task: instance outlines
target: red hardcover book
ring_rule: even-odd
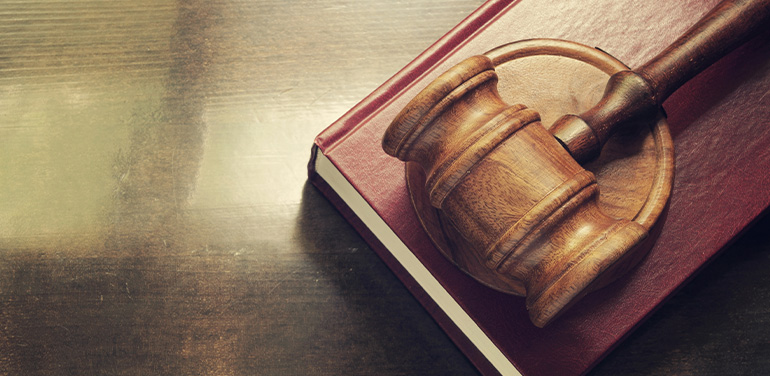
[[[410,203],[402,162],[386,155],[381,148],[382,133],[405,104],[438,75],[469,56],[481,54],[501,44],[529,38],[559,38],[599,47],[634,68],[660,52],[713,6],[716,1],[637,2],[629,0],[552,2],[526,1],[489,1],[316,138],[309,167],[311,180],[351,222],[483,374],[567,375],[585,373],[766,209],[770,204],[770,129],[767,124],[770,117],[770,34],[765,33],[728,55],[673,94],[665,104],[676,150],[676,176],[668,213],[655,246],[636,269],[609,286],[589,295],[544,329],[536,328],[529,320],[522,298],[506,295],[483,286],[460,271],[438,252],[422,229]]]

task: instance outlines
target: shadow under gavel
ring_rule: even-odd
[[[502,281],[496,288],[525,297],[531,320],[536,326],[543,327],[586,294],[609,283],[635,265],[648,250],[642,244],[665,207],[671,187],[667,185],[664,199],[648,211],[649,220],[635,221],[609,216],[598,205],[599,187],[593,174],[580,166],[599,155],[604,144],[616,130],[629,124],[652,120],[661,112],[661,105],[670,94],[705,68],[750,38],[770,21],[770,0],[750,1],[723,1],[661,53],[638,69],[621,71],[611,75],[602,99],[591,109],[578,115],[563,115],[546,131],[537,112],[522,105],[509,105],[499,96],[494,63],[486,56],[473,56],[441,75],[413,99],[394,120],[384,135],[383,148],[389,155],[420,165],[425,174],[425,187],[431,205],[442,212],[459,234],[471,247],[474,257]],[[474,277],[475,270],[464,270]]]

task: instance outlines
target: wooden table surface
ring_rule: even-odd
[[[327,201],[306,182],[306,165],[313,137],[478,6],[481,1],[295,1],[120,0],[12,1],[0,4],[0,375],[349,375],[469,375],[477,372],[423,309]],[[770,372],[770,220],[761,221],[631,336],[592,372],[596,375],[635,374],[749,374]]]

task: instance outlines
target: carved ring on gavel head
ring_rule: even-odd
[[[411,199],[423,227],[441,252],[471,276],[495,289],[525,297],[530,318],[537,327],[546,325],[585,294],[612,281],[640,260],[651,246],[651,231],[664,213],[673,182],[673,149],[668,127],[659,105],[682,84],[760,31],[770,22],[770,0],[723,0],[664,51],[634,71],[603,52],[563,40],[531,40],[513,43],[465,60],[435,79],[402,110],[385,132],[382,149],[405,162]],[[525,61],[534,57],[553,57],[558,63],[536,64],[536,69],[524,69],[525,84],[503,99],[498,88],[498,71],[508,63]],[[569,75],[590,76],[597,70],[607,74],[605,92],[588,106],[574,106],[590,96],[590,77],[576,83],[578,88],[554,93],[538,90],[540,84],[571,82]],[[622,133],[637,128],[647,140],[635,145]],[[599,180],[611,192],[599,195]],[[550,111],[553,102],[568,103],[554,111]],[[524,105],[511,103],[535,103],[538,113]],[[538,112],[550,118],[545,127]],[[655,166],[647,173],[638,172],[646,166]],[[583,62],[595,71],[581,70]]]

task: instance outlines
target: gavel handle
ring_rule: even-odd
[[[644,119],[657,113],[659,107],[673,92],[700,72],[764,29],[770,28],[770,0],[723,0],[661,53],[636,70],[618,72],[610,78],[603,97],[594,107],[579,115],[566,115],[557,120],[551,128],[553,134],[579,163],[590,161],[598,156],[603,145],[616,129],[628,123]]]
[[[745,42],[761,30],[761,25],[770,28],[770,0],[753,1],[746,0],[742,1],[722,1],[684,34],[657,56],[635,71],[648,82],[653,89],[658,104],[662,104],[673,92],[700,72]]]

